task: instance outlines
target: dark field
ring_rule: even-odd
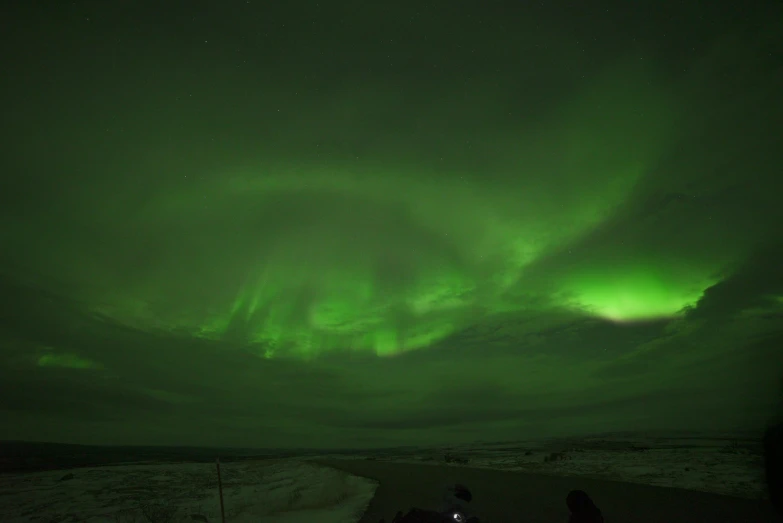
[[[389,523],[397,511],[416,507],[436,509],[445,484],[458,482],[467,485],[473,493],[472,509],[482,519],[482,523],[501,523],[506,522],[535,523],[568,522],[568,513],[564,499],[571,489],[581,489],[587,491],[602,510],[607,523],[759,523],[779,521],[769,501],[755,501],[701,492],[585,478],[571,478],[528,474],[516,472],[433,465],[422,465],[360,460],[324,460],[319,463],[378,481],[380,485],[360,523],[377,523],[382,517]]]

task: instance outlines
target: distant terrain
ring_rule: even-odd
[[[237,461],[307,456],[324,454],[324,450],[299,449],[263,449],[151,446],[109,446],[17,441],[0,441],[0,473],[20,473],[53,470],[150,462],[155,463],[212,462],[218,457],[224,461]],[[352,451],[330,451],[340,453]]]

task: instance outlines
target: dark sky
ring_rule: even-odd
[[[779,2],[530,1],[359,1],[54,0],[4,3],[0,9],[2,154],[0,160],[0,439],[135,444],[340,447],[465,442],[626,430],[757,429],[775,409],[783,355],[783,10]]]

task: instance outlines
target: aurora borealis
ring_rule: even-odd
[[[81,2],[3,7],[14,26],[1,37],[7,53],[2,88],[5,139],[0,192],[0,282],[4,313],[0,325],[0,438],[92,443],[331,447],[442,443],[620,430],[754,428],[774,411],[783,355],[783,189],[781,140],[783,75],[780,5],[664,7],[651,2],[594,4],[405,2],[376,7],[358,2],[306,2],[270,8],[263,1]]]

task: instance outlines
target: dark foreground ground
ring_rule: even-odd
[[[321,460],[321,464],[379,481],[380,485],[360,523],[377,523],[383,517],[389,523],[398,509],[406,512],[410,507],[437,508],[445,486],[450,483],[462,483],[469,487],[473,494],[472,508],[484,523],[566,523],[569,517],[564,498],[571,489],[581,489],[587,491],[602,510],[607,523],[762,523],[779,521],[770,503],[692,491],[602,480],[571,477],[570,478],[471,468],[410,464],[363,460]]]

